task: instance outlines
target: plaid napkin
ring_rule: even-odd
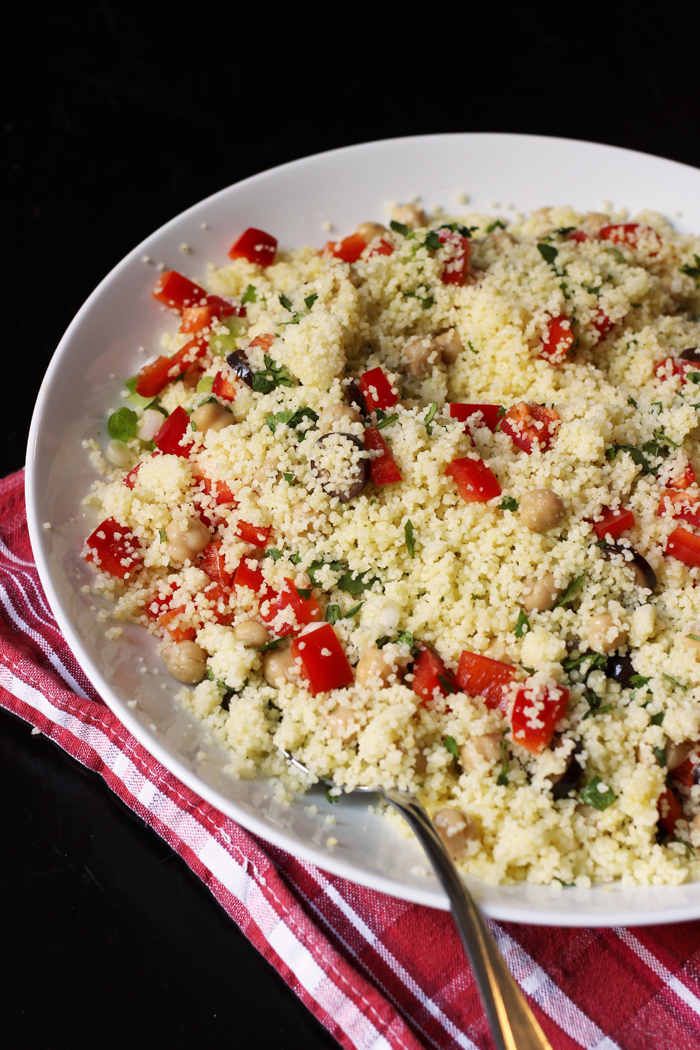
[[[449,914],[388,897],[324,872],[253,837],[182,784],[143,749],[93,690],[59,631],[40,584],[30,548],[24,505],[23,471],[0,481],[0,703],[48,736],[81,763],[100,774],[115,793],[181,855],[252,942],[342,1046],[354,1050],[418,1050],[431,1047],[490,1048],[492,1044],[478,994]],[[700,922],[630,929],[561,929],[489,922],[496,940],[555,1050],[631,1050],[700,1047]]]

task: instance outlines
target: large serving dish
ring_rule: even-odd
[[[80,590],[90,579],[90,569],[79,556],[85,536],[95,525],[80,505],[95,476],[81,442],[90,437],[105,445],[107,411],[119,406],[123,381],[144,363],[140,345],[153,352],[169,318],[151,297],[159,263],[195,278],[205,277],[207,262],[223,263],[232,240],[250,224],[271,231],[284,246],[324,243],[331,235],[344,236],[362,220],[386,221],[387,203],[420,197],[423,205],[507,215],[547,205],[570,204],[583,210],[625,206],[631,214],[645,207],[663,212],[681,232],[700,231],[700,171],[662,159],[610,147],[558,139],[496,134],[465,134],[398,139],[356,146],[311,157],[262,173],[211,196],[165,225],[137,247],[101,282],[74,319],[56,351],[38,397],[28,445],[26,488],[29,529],[40,575],[58,623],[90,680],[131,733],[165,766],[199,794],[254,833],[331,872],[404,899],[446,909],[447,901],[415,841],[403,838],[377,814],[367,810],[367,796],[348,796],[331,808],[318,788],[285,807],[275,800],[273,786],[263,779],[235,781],[222,772],[227,757],[206,731],[173,701],[179,687],[163,670],[153,637],[129,624],[119,639],[109,641],[91,609],[95,600]],[[700,917],[700,882],[678,887],[597,886],[590,889],[521,885],[493,887],[469,882],[488,914],[506,920],[564,925],[615,925],[674,921]],[[162,673],[140,673],[139,659]],[[468,196],[468,204],[456,203],[459,194]]]

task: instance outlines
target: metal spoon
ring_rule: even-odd
[[[470,892],[460,877],[453,862],[424,807],[414,795],[394,789],[360,787],[353,790],[379,794],[404,817],[424,849],[450,901],[454,919],[475,977],[497,1050],[553,1050],[507,967]],[[308,776],[317,776],[285,749],[279,749],[289,763]],[[316,778],[334,786],[333,782],[324,778]]]

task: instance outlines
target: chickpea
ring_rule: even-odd
[[[493,639],[485,651],[485,655],[495,660],[508,663],[512,662],[507,653],[507,647],[506,642],[501,639]]]
[[[693,744],[688,741],[677,743],[667,740],[666,751],[666,766],[669,771],[675,770],[684,763],[693,748]]]
[[[479,839],[479,830],[474,819],[462,811],[452,807],[447,807],[439,810],[434,814],[433,821],[442,841],[453,860],[458,860],[466,853],[469,841]]]
[[[204,432],[211,430],[217,432],[234,423],[234,418],[231,412],[217,402],[210,401],[201,405],[194,410],[190,418],[197,431]]]
[[[234,628],[233,632],[235,636],[247,646],[256,648],[265,645],[269,638],[269,633],[267,628],[257,620],[250,619],[241,622]]]
[[[169,672],[176,680],[185,684],[195,684],[202,680],[206,672],[207,660],[207,654],[196,642],[189,640],[169,644],[163,655],[165,663]]]
[[[700,812],[693,817],[693,818],[689,826],[689,835],[691,843],[692,844],[697,847],[700,843]]]
[[[376,238],[388,235],[389,231],[383,225],[368,221],[359,224],[355,232],[368,244]]]
[[[360,422],[362,418],[359,412],[353,407],[337,403],[329,406],[322,411],[319,417],[318,424],[319,429],[324,433],[328,432],[333,429],[335,424],[347,425],[349,423],[355,423]]]
[[[369,647],[364,649],[356,668],[356,685],[367,687],[374,684],[382,687],[386,685],[393,669],[387,663],[381,650],[373,647]]]
[[[452,328],[440,333],[434,339],[434,344],[441,354],[442,360],[446,365],[454,364],[463,349],[462,341],[456,328]]]
[[[392,212],[392,219],[396,222],[400,223],[412,229],[422,228],[428,226],[428,218],[423,209],[414,204],[406,204],[395,207]]]
[[[595,651],[599,653],[605,653],[613,651],[625,644],[630,630],[626,624],[616,623],[612,615],[608,611],[594,616],[588,622],[588,645]]]
[[[460,747],[460,761],[465,771],[471,772],[479,768],[479,757],[491,765],[501,760],[501,750],[500,746],[501,734],[495,733],[471,736],[468,741]]]
[[[272,651],[265,654],[263,661],[263,674],[267,683],[274,687],[279,687],[280,681],[291,681],[295,678],[296,664],[290,647],[282,650]]]
[[[593,233],[598,234],[601,228],[610,224],[610,216],[604,213],[591,212],[586,214],[585,219],[585,224]]]
[[[428,338],[418,338],[410,341],[402,348],[401,355],[409,374],[417,377],[426,375],[431,369],[434,363],[435,349],[432,339]]]
[[[165,530],[167,541],[167,547],[171,560],[183,563],[187,560],[193,560],[195,555],[204,549],[209,543],[212,537],[207,526],[199,519],[191,518],[184,524],[174,521],[170,522]]]
[[[418,776],[422,776],[427,771],[427,757],[424,748],[419,748],[416,754],[414,766],[414,771]]]
[[[341,739],[345,740],[349,740],[357,736],[358,727],[355,722],[355,713],[353,709],[343,706],[339,706],[327,715],[327,722],[332,733]]]
[[[691,653],[696,659],[700,657],[700,628],[699,622],[691,622],[688,626],[684,634],[681,639],[681,643],[684,649]]]
[[[555,585],[554,578],[551,573],[546,573],[541,580],[530,583],[522,599],[522,605],[527,612],[535,612],[546,611],[553,608],[559,596],[560,591]]]
[[[566,506],[562,499],[550,489],[543,488],[530,491],[522,495],[519,506],[521,520],[526,527],[533,531],[543,533],[552,529],[558,525],[564,517],[566,512]]]

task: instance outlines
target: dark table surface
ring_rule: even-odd
[[[53,350],[74,313],[101,278],[144,236],[197,200],[248,175],[308,154],[372,139],[451,131],[505,131],[570,137],[626,146],[700,166],[696,5],[684,4],[645,23],[640,11],[632,21],[614,6],[499,3],[412,16],[392,4],[381,23],[356,8],[173,7],[104,0],[80,4],[24,3],[6,28],[1,74],[5,81],[4,252],[4,387],[0,468],[3,475],[22,467],[33,402]],[[0,897],[2,901],[0,995],[3,1044],[16,1049],[106,1046],[208,1048],[225,1041],[237,1045],[312,1050],[337,1046],[245,939],[183,862],[91,773],[4,711],[0,715]]]

